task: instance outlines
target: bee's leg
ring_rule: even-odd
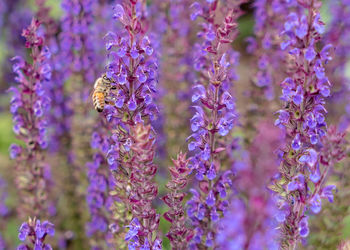
[[[114,105],[115,103],[116,102],[110,101],[105,100],[105,103],[109,105]]]

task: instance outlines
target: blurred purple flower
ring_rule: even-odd
[[[23,30],[22,34],[26,39],[25,46],[31,50],[32,63],[27,62],[18,56],[13,59],[14,62],[13,67],[14,71],[17,75],[16,80],[18,85],[9,89],[13,94],[11,101],[11,112],[13,116],[14,125],[13,129],[18,139],[24,142],[23,146],[12,144],[10,148],[10,155],[16,162],[16,166],[17,176],[16,181],[22,201],[18,207],[18,211],[23,218],[30,214],[34,216],[46,215],[48,206],[46,202],[47,198],[48,187],[51,181],[50,168],[44,161],[45,155],[44,151],[48,145],[47,133],[48,121],[46,116],[50,108],[51,101],[48,97],[46,90],[50,84],[50,73],[51,67],[49,63],[50,54],[47,47],[44,46],[44,38],[38,34],[40,25],[38,20],[33,19],[29,27]],[[39,197],[34,194],[41,193]]]
[[[46,236],[50,236],[53,237],[55,233],[55,228],[53,224],[48,221],[45,221],[42,223],[38,220],[34,218],[34,219],[29,218],[28,222],[26,222],[22,223],[19,229],[19,231],[18,238],[23,242],[27,240],[28,243],[20,244],[17,248],[18,250],[27,249],[43,249],[47,250],[52,249],[51,245],[46,243],[45,242]]]

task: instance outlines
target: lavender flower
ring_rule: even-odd
[[[20,227],[18,237],[21,241],[25,241],[27,239],[28,243],[20,244],[17,248],[17,250],[43,249],[47,250],[52,249],[51,245],[46,243],[45,242],[46,237],[49,236],[54,236],[55,232],[55,229],[53,224],[48,221],[44,221],[42,224],[38,219],[34,218],[34,219],[29,218],[28,222],[24,222]]]
[[[47,63],[50,57],[50,53],[47,47],[43,47],[44,38],[37,34],[41,22],[33,19],[29,27],[23,31],[23,35],[26,39],[26,47],[31,49],[30,55],[33,60],[32,64],[28,63],[18,56],[13,58],[14,63],[13,69],[17,76],[15,80],[20,84],[16,87],[11,87],[10,90],[13,94],[11,101],[11,106],[10,110],[13,116],[14,125],[13,129],[18,138],[24,142],[24,146],[12,144],[10,148],[10,157],[16,160],[16,166],[17,176],[16,181],[20,194],[21,201],[18,210],[22,217],[26,216],[29,214],[37,216],[46,214],[47,186],[50,179],[50,168],[44,161],[45,156],[44,151],[48,144],[46,136],[47,126],[46,115],[50,107],[50,99],[46,96],[45,85],[50,84],[51,72],[51,66]]]
[[[188,167],[189,159],[186,159],[186,155],[181,152],[177,155],[177,159],[173,161],[174,166],[169,168],[171,175],[172,179],[168,182],[166,186],[170,191],[170,192],[162,198],[167,205],[170,209],[162,216],[172,224],[167,236],[171,242],[172,248],[177,249],[186,249],[189,242],[193,236],[192,231],[185,226],[185,222],[186,218],[184,209],[182,203],[184,198],[186,194],[182,192],[187,184],[190,171]]]
[[[122,207],[122,209],[113,209],[114,226],[121,228],[129,224],[129,232],[125,238],[130,248],[139,246],[157,248],[160,242],[157,238],[154,242],[151,234],[158,229],[159,217],[151,206],[151,200],[157,195],[157,189],[152,181],[156,168],[152,163],[154,152],[153,144],[154,134],[151,138],[151,128],[140,124],[149,124],[151,120],[154,120],[158,110],[153,101],[155,97],[157,83],[158,79],[157,74],[158,64],[150,40],[146,34],[146,27],[144,18],[145,10],[140,1],[125,1],[123,5],[117,4],[114,8],[114,18],[119,20],[122,27],[119,28],[118,33],[110,32],[105,36],[109,62],[107,66],[106,76],[110,81],[112,92],[105,98],[108,102],[103,112],[113,131],[108,143],[109,148],[106,157],[114,179],[114,190],[109,193],[120,202],[114,208]],[[133,218],[126,216],[130,208]],[[144,209],[148,210],[144,215],[139,212]],[[116,234],[122,233],[120,229]],[[121,237],[114,235],[115,238]]]
[[[293,249],[301,239],[307,237],[309,233],[308,222],[308,216],[304,213],[310,210],[317,214],[321,209],[321,198],[333,197],[332,187],[324,185],[329,166],[324,164],[320,149],[325,146],[322,141],[326,131],[324,99],[330,95],[330,84],[325,74],[324,64],[330,60],[328,53],[332,46],[326,45],[319,52],[315,46],[324,31],[323,23],[320,19],[319,9],[321,5],[320,1],[297,2],[301,10],[307,10],[306,14],[302,11],[289,13],[284,26],[285,39],[281,44],[281,49],[289,53],[288,58],[293,62],[288,69],[289,75],[281,84],[282,90],[281,100],[286,103],[286,107],[278,111],[279,117],[274,124],[287,131],[287,144],[280,152],[281,159],[280,178],[275,180],[275,190],[279,193],[277,203],[280,210],[278,220],[282,223],[281,227],[282,239],[281,246]],[[310,191],[313,185],[314,192]]]
[[[108,56],[110,61],[107,66],[107,77],[113,80],[113,84],[117,84],[118,90],[111,96],[111,100],[115,102],[116,112],[112,113],[107,111],[109,119],[115,118],[127,124],[134,124],[137,122],[142,122],[144,118],[149,118],[153,120],[158,110],[153,101],[154,95],[156,91],[157,80],[157,70],[158,66],[157,61],[153,56],[153,49],[149,39],[145,34],[146,31],[138,17],[142,14],[139,1],[128,5],[125,4],[124,8],[120,5],[116,5],[114,17],[118,17],[124,28],[118,35],[110,31],[106,36],[106,47],[109,53]]]
[[[197,36],[202,38],[202,43],[195,45],[195,53],[194,67],[199,73],[198,81],[194,88],[192,100],[195,104],[194,108],[196,112],[191,121],[191,129],[193,133],[190,137],[191,141],[188,146],[188,150],[196,152],[191,162],[191,168],[195,170],[196,178],[199,182],[199,192],[195,189],[191,190],[193,197],[188,203],[188,214],[195,229],[195,234],[191,244],[191,248],[215,248],[214,242],[216,231],[215,226],[225,208],[226,189],[231,185],[230,171],[222,171],[219,153],[224,150],[223,138],[230,132],[234,124],[236,116],[235,111],[235,101],[229,92],[230,82],[237,77],[230,67],[232,63],[237,61],[236,53],[229,49],[229,45],[237,35],[236,20],[240,14],[239,6],[241,2],[225,6],[224,19],[222,23],[215,23],[216,15],[224,2],[215,1],[201,5],[197,2],[192,5],[193,12],[191,16],[192,20],[199,16],[203,18],[202,28]]]

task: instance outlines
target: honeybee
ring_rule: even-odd
[[[94,90],[92,94],[92,98],[94,107],[98,112],[102,112],[104,109],[106,101],[106,97],[107,97],[111,89],[116,89],[111,84],[113,81],[111,79],[107,78],[106,74],[104,74],[96,80],[94,86]]]

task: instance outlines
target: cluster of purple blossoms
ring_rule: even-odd
[[[266,200],[255,197],[257,199],[246,201],[245,198],[237,198],[232,200],[228,209],[224,216],[219,222],[216,240],[217,249],[223,250],[226,249],[230,250],[243,249],[255,250],[262,249],[276,250],[279,249],[278,247],[276,226],[273,220],[276,211],[273,200]]]
[[[86,223],[84,214],[72,215],[76,221],[73,225],[78,232],[76,236],[76,244],[83,244],[77,247],[85,247],[83,240],[86,237],[83,229],[85,224],[86,233],[89,237],[94,235],[89,243],[95,247],[100,245],[99,240],[104,239],[107,233],[108,223],[105,219],[104,210],[105,200],[101,200],[102,193],[108,197],[105,180],[99,175],[93,178],[94,173],[100,172],[100,165],[104,163],[104,158],[97,152],[93,153],[90,146],[90,136],[93,130],[99,132],[99,128],[95,128],[98,123],[94,123],[95,116],[91,116],[90,110],[92,106],[87,104],[91,94],[91,88],[86,86],[92,86],[98,76],[98,72],[102,72],[103,64],[98,52],[102,44],[102,37],[97,29],[101,20],[96,21],[95,13],[101,10],[97,0],[64,0],[61,5],[64,12],[61,21],[61,32],[59,36],[60,44],[60,64],[56,64],[61,73],[61,81],[67,81],[66,86],[70,86],[70,88],[63,89],[63,99],[58,108],[65,109],[63,120],[65,121],[63,129],[68,129],[66,147],[67,160],[70,165],[68,169],[71,183],[79,183],[79,187],[71,186],[67,188],[72,206],[81,211],[86,210],[86,205],[75,201],[77,199],[82,199],[86,197],[88,207],[90,214],[90,221]],[[86,172],[84,166],[89,166]],[[86,185],[86,178],[90,185]],[[109,13],[105,13],[107,17]],[[85,174],[87,171],[87,179]]]
[[[47,243],[45,243],[45,240],[47,236],[54,236],[55,232],[55,228],[53,224],[48,221],[44,221],[42,224],[38,219],[34,218],[34,219],[29,218],[28,222],[24,222],[20,227],[18,237],[22,242],[28,239],[28,243],[24,243],[19,245],[16,250],[40,250],[38,249],[48,250],[52,249],[51,245]]]
[[[281,49],[288,53],[289,66],[288,71],[289,76],[281,83],[282,91],[281,99],[285,104],[284,108],[278,111],[279,117],[274,124],[286,131],[287,145],[279,151],[280,162],[280,177],[273,181],[279,197],[277,203],[280,210],[277,219],[282,224],[280,229],[282,234],[281,246],[294,249],[301,238],[307,237],[309,233],[308,222],[308,217],[305,213],[310,210],[315,214],[321,211],[321,198],[327,198],[331,201],[333,196],[332,191],[335,186],[324,186],[324,180],[327,176],[329,166],[322,163],[321,152],[322,147],[327,147],[321,140],[326,134],[325,112],[324,99],[330,95],[330,83],[326,76],[324,65],[331,61],[330,51],[333,45],[327,44],[318,52],[316,46],[324,31],[324,24],[320,19],[319,9],[321,5],[321,1],[298,1],[299,12],[292,12],[288,15],[284,24],[284,39],[281,44]]]
[[[45,156],[43,151],[47,148],[48,144],[47,137],[47,129],[48,123],[46,115],[50,107],[50,100],[47,95],[46,91],[46,85],[50,84],[51,72],[51,67],[48,63],[51,54],[47,47],[43,46],[44,42],[44,38],[37,34],[40,25],[39,21],[33,19],[29,27],[23,31],[23,35],[26,39],[26,47],[31,49],[30,57],[34,60],[31,64],[18,56],[13,58],[14,63],[13,69],[17,76],[15,79],[19,84],[15,87],[11,87],[9,91],[13,93],[10,110],[13,116],[14,125],[13,130],[19,139],[24,142],[24,145],[11,144],[10,149],[10,157],[16,160],[16,166],[17,174],[16,183],[21,194],[22,202],[19,211],[24,217],[27,214],[38,216],[43,213],[45,214],[47,195],[47,187],[50,180],[50,167],[44,161]]]
[[[141,21],[142,14],[141,3],[137,1],[123,6],[119,4],[115,6],[114,13],[114,18],[119,19],[124,28],[117,34],[113,32],[109,32],[106,36],[106,48],[108,52],[109,64],[108,62],[106,75],[109,79],[113,79],[112,85],[116,85],[117,90],[109,97],[115,101],[114,106],[115,110],[111,110],[110,106],[106,106],[107,118],[110,120],[114,118],[126,124],[132,125],[136,123],[143,122],[148,116],[152,121],[158,112],[158,110],[153,101],[154,96],[156,92],[158,64],[156,58],[153,57],[153,48],[148,37],[145,33],[146,31]]]
[[[199,16],[203,21],[198,36],[202,39],[202,43],[196,43],[195,50],[194,68],[198,73],[196,84],[193,88],[192,101],[195,105],[195,113],[191,120],[191,126],[192,134],[189,138],[188,150],[196,152],[192,158],[190,167],[195,172],[196,178],[199,182],[199,190],[191,189],[193,196],[188,203],[188,214],[196,230],[191,244],[192,248],[213,247],[216,231],[215,226],[227,206],[227,190],[231,185],[231,170],[225,171],[220,160],[220,153],[226,149],[224,139],[232,129],[236,118],[234,98],[230,94],[231,81],[236,78],[231,65],[237,62],[237,54],[230,48],[230,44],[238,34],[236,21],[240,14],[239,4],[244,1],[239,1],[234,4],[224,1],[209,1],[200,5],[197,1],[191,6],[192,10],[191,19],[195,20]],[[222,9],[224,17],[222,23],[216,23],[216,16]],[[223,11],[221,4],[226,4]]]
[[[7,246],[5,241],[0,232],[0,249],[6,249],[6,245]]]
[[[113,211],[113,216],[116,221],[114,226],[121,228],[130,223],[128,232],[125,238],[130,248],[134,248],[140,245],[146,248],[159,249],[161,242],[157,239],[153,240],[152,233],[158,229],[159,216],[151,206],[151,202],[157,194],[157,188],[152,180],[158,168],[152,163],[154,155],[154,136],[152,128],[141,124],[148,124],[155,119],[158,110],[154,102],[158,77],[157,71],[158,67],[157,58],[154,54],[154,49],[146,33],[145,7],[141,1],[126,1],[121,4],[117,4],[114,8],[114,18],[119,20],[122,27],[119,28],[118,33],[110,32],[105,36],[109,62],[106,67],[106,76],[110,82],[111,93],[106,97],[108,103],[103,111],[113,131],[109,141],[109,146],[106,158],[114,178],[115,185],[112,193],[119,202],[124,204],[124,209]],[[132,218],[126,215],[131,209]],[[113,205],[118,208],[118,204]]]

